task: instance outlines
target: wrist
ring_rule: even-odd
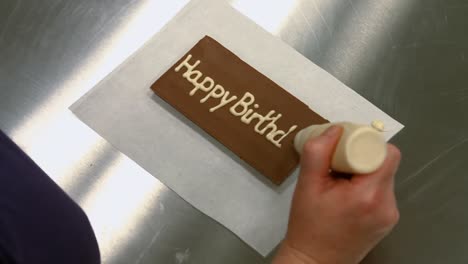
[[[279,249],[273,262],[273,264],[320,264],[320,263],[316,261],[316,260],[309,256],[296,249],[287,243],[287,241],[283,241]]]

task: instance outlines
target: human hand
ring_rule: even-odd
[[[309,140],[304,147],[301,159],[301,171],[293,198],[287,234],[273,263],[278,264],[286,263],[291,264],[301,263],[308,264],[357,264],[391,231],[398,221],[399,215],[394,194],[394,177],[400,162],[401,154],[395,146],[388,144],[387,157],[383,165],[374,173],[362,175],[353,175],[350,179],[334,177],[330,172],[330,164],[334,150],[342,133],[342,128],[334,125],[320,136]]]

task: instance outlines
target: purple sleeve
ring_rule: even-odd
[[[89,264],[100,263],[100,255],[96,239],[87,217],[80,207],[69,198],[34,162],[0,131],[0,263],[19,263],[23,264],[36,263],[61,264],[65,263],[70,264]]]

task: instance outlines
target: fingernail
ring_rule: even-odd
[[[341,133],[342,129],[342,127],[337,125],[333,125],[323,132],[322,136],[330,137],[334,137]]]

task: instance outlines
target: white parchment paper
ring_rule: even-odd
[[[403,126],[290,47],[261,28],[223,1],[196,0],[191,2],[170,22],[138,51],[71,107],[74,113],[109,142],[198,209],[222,224],[263,255],[267,255],[283,238],[286,230],[289,208],[297,171],[280,187],[274,187],[228,150],[156,96],[150,89],[150,85],[157,79],[205,35],[211,36],[248,63],[307,104],[315,111],[331,121],[349,121],[368,124],[376,118],[385,122],[387,139],[396,134]]]

